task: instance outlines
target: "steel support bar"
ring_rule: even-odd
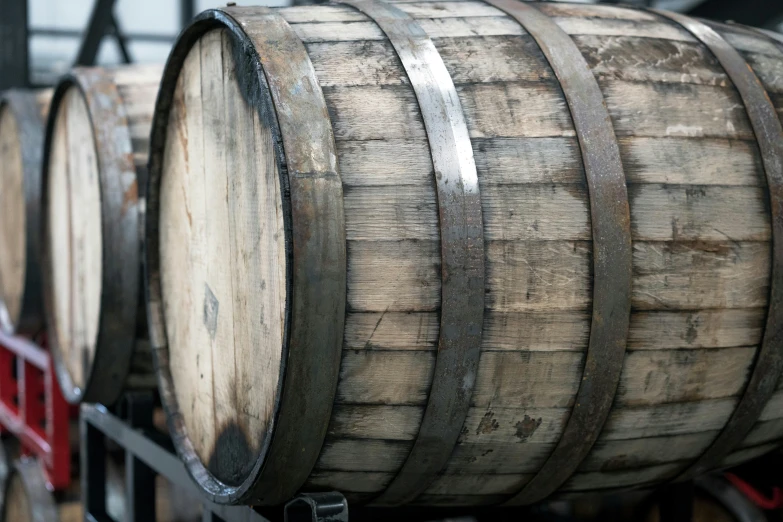
[[[122,30],[116,15],[112,13],[111,24],[112,31],[114,36],[117,41],[120,52],[124,63],[129,64],[133,62],[128,46],[128,38]]]
[[[127,39],[121,30],[118,22],[114,15],[114,7],[117,0],[96,0],[77,55],[75,66],[90,66],[95,65],[101,43],[106,35],[112,34],[116,39],[124,62],[131,63],[132,59],[127,44]]]
[[[195,16],[196,12],[196,5],[195,7],[196,0],[180,0],[180,26],[183,30],[191,21]]]
[[[757,27],[773,28],[783,20],[783,2],[770,0],[747,0],[740,2],[733,0],[707,0],[687,12],[688,16],[699,17],[723,21],[730,20],[734,22]]]
[[[112,440],[126,451],[126,463],[132,460],[132,471],[126,471],[126,480],[131,483],[130,487],[139,486],[141,477],[130,475],[134,472],[141,472],[149,484],[154,484],[154,475],[161,475],[202,503],[204,514],[202,520],[213,522],[270,522],[250,507],[217,505],[204,499],[179,458],[145,435],[144,431],[134,427],[111,414],[103,406],[83,404],[81,408],[81,427],[82,489],[85,520],[105,521],[105,479],[106,451],[104,437]],[[152,504],[151,497],[143,498],[141,490],[135,489],[135,497],[129,497],[129,503],[135,506],[135,518],[129,518],[129,522],[145,521],[150,522],[155,518],[145,518],[143,504]],[[147,408],[143,402],[128,403],[127,415],[131,418],[141,419],[138,408]]]
[[[27,0],[0,0],[0,90],[3,90],[16,87],[25,88],[29,87],[29,76],[28,17]]]
[[[83,38],[77,56],[75,65],[88,66],[95,65],[101,42],[109,30],[112,25],[113,11],[116,0],[96,0]]]

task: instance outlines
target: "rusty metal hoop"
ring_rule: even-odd
[[[679,475],[678,479],[692,478],[718,466],[749,433],[774,391],[783,369],[783,194],[783,129],[774,106],[759,79],[738,51],[713,29],[704,23],[677,13],[650,9],[655,13],[676,23],[688,31],[711,51],[724,69],[739,93],[744,104],[760,150],[768,185],[770,201],[772,237],[772,262],[769,306],[763,338],[753,369],[745,389],[733,413],[720,433],[707,449]]]
[[[453,451],[469,409],[479,361],[484,313],[484,249],[483,220],[479,186],[468,129],[456,89],[443,60],[428,35],[412,17],[396,7],[377,0],[339,0],[365,14],[377,24],[391,42],[406,72],[417,98],[429,141],[431,156],[436,175],[442,263],[442,301],[437,358],[431,390],[416,440],[403,466],[387,488],[373,503],[383,505],[397,505],[412,501],[421,494],[444,468]]]
[[[569,107],[580,146],[589,190],[594,256],[594,286],[592,320],[585,366],[574,406],[557,446],[535,476],[506,503],[511,505],[530,504],[541,500],[553,492],[569,478],[587,455],[600,434],[611,408],[622,370],[630,321],[632,270],[632,248],[629,205],[623,167],[616,136],[602,92],[585,59],[569,35],[547,16],[532,5],[513,0],[484,0],[518,21],[538,44],[559,81]]]

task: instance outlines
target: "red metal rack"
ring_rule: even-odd
[[[0,425],[3,431],[9,432],[18,438],[25,454],[37,456],[43,466],[49,485],[55,490],[65,489],[71,484],[71,461],[69,433],[69,419],[70,409],[63,397],[54,374],[49,353],[41,347],[22,337],[8,335],[0,332]]]

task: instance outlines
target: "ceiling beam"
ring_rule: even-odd
[[[745,0],[741,1],[733,0],[707,0],[688,11],[688,15],[721,21],[732,21],[743,24],[759,27],[774,28],[783,21],[783,2],[767,0]]]

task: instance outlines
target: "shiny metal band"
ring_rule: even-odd
[[[169,59],[157,103],[151,143],[147,231],[147,265],[148,313],[162,399],[166,407],[175,444],[188,470],[212,501],[225,504],[279,505],[293,497],[312,472],[325,438],[335,397],[341,360],[346,298],[346,245],[342,185],[337,164],[336,146],[326,103],[304,44],[278,12],[264,7],[230,7],[203,12],[181,35]],[[287,184],[290,190],[290,205],[283,204],[286,215],[286,243],[290,253],[287,269],[288,295],[286,327],[288,342],[283,351],[282,387],[270,442],[239,486],[226,485],[212,476],[194,452],[186,434],[173,387],[162,307],[158,240],[159,188],[167,120],[178,73],[187,53],[205,32],[217,28],[228,30],[238,56],[245,65],[246,77],[242,78],[244,94],[270,126],[276,143],[283,143],[276,151],[280,172],[287,172]]]
[[[691,33],[713,53],[726,72],[742,98],[760,150],[768,184],[772,223],[772,271],[768,313],[763,339],[751,374],[745,389],[732,415],[721,432],[705,452],[678,477],[689,478],[703,473],[718,466],[744,439],[751,430],[774,391],[783,368],[783,275],[783,128],[770,98],[756,75],[737,50],[708,25],[683,15],[664,11],[652,10],[658,14],[675,22]]]
[[[632,271],[632,250],[629,207],[625,178],[617,141],[602,92],[585,59],[571,38],[558,25],[532,5],[513,0],[484,0],[518,21],[537,42],[559,81],[571,113],[581,150],[589,191],[594,255],[594,287],[592,320],[585,366],[573,409],[557,446],[537,474],[508,503],[512,505],[529,504],[539,501],[551,494],[569,478],[589,452],[599,435],[610,411],[622,370],[630,319]]]
[[[410,502],[423,492],[445,465],[451,455],[468,412],[479,360],[484,308],[484,243],[482,210],[476,169],[467,127],[455,86],[434,44],[417,22],[397,7],[375,0],[341,0],[373,19],[389,39],[401,61],[417,97],[429,141],[432,160],[436,176],[440,227],[442,268],[442,304],[438,352],[433,381],[427,405],[416,441],[402,468],[384,493],[373,502],[378,504],[395,505]]]

